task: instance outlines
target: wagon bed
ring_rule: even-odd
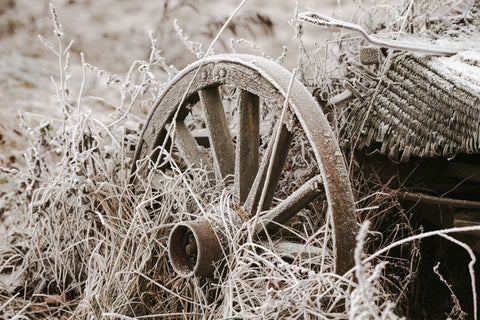
[[[408,209],[432,223],[438,228],[447,228],[480,225],[480,54],[473,52],[462,52],[450,57],[443,57],[400,53],[392,58],[389,66],[384,73],[375,73],[363,65],[356,65],[359,74],[363,75],[360,83],[350,88],[354,98],[348,105],[348,127],[344,128],[345,146],[356,150],[366,174],[378,174],[383,182],[388,185]],[[475,231],[456,235],[469,244],[476,252],[480,252],[480,233]]]

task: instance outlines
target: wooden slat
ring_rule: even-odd
[[[175,144],[189,166],[206,168],[207,170],[211,170],[211,165],[203,151],[199,147],[195,139],[192,135],[183,121],[176,122],[175,139]]]
[[[216,168],[222,179],[234,174],[235,166],[235,151],[227,121],[218,87],[212,87],[201,90],[199,93],[201,104],[204,111],[207,127],[209,131],[211,146],[215,160]]]
[[[323,192],[322,188],[320,186],[322,182],[321,176],[315,176],[302,185],[302,186],[266,214],[262,216],[256,232],[261,232],[265,227],[268,231],[272,231],[278,228],[278,225],[284,224],[289,219],[301,210],[305,208]]]
[[[259,97],[241,89],[238,102],[239,116],[239,133],[237,138],[235,168],[235,189],[238,197],[241,204],[243,204],[247,198],[248,194],[255,179],[259,165],[259,132],[260,122],[259,101]]]
[[[272,155],[272,151],[275,139],[272,137],[268,147],[263,157],[262,162],[255,178],[255,180],[251,188],[244,206],[246,212],[251,216],[252,216],[256,213],[264,186],[271,156],[273,159],[273,165],[271,174],[267,186],[266,195],[262,206],[262,210],[266,210],[269,209],[272,200],[285,163],[293,136],[293,134],[282,124],[278,145],[275,154]]]

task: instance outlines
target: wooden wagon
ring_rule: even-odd
[[[396,194],[401,201],[440,228],[478,225],[480,209],[480,157],[480,85],[463,72],[464,68],[480,73],[480,58],[466,54],[447,57],[442,55],[401,53],[388,56],[387,68],[378,74],[358,63],[364,78],[349,86],[344,93],[333,97],[318,96],[316,90],[308,89],[291,73],[273,61],[257,56],[234,54],[207,56],[188,66],[168,83],[149,114],[136,149],[133,181],[155,172],[168,171],[167,157],[174,152],[176,162],[186,166],[203,168],[209,172],[210,183],[232,189],[239,224],[247,225],[246,235],[253,237],[274,233],[298,213],[305,210],[320,211],[317,201],[321,197],[329,205],[320,212],[333,227],[333,245],[336,272],[342,275],[354,266],[354,253],[358,224],[351,183],[342,151],[322,109],[339,108],[348,113],[348,125],[342,138],[350,141],[351,152],[356,152],[364,174],[375,172]],[[193,221],[180,221],[172,229],[168,246],[170,260],[175,271],[182,276],[212,276],[216,263],[226,256],[212,222],[200,217]],[[284,181],[295,163],[289,160],[289,151],[296,146],[305,144],[315,170],[302,170],[297,185],[287,188],[293,180]],[[360,61],[364,64],[384,63],[385,57],[380,49],[373,47],[361,51]],[[459,235],[479,253],[478,231]],[[313,19],[330,25],[337,22],[310,14],[303,14],[304,20]]]

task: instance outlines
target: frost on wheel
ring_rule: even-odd
[[[238,221],[254,229],[254,242],[264,238],[275,239],[285,248],[299,248],[292,230],[295,220],[307,215],[332,226],[332,244],[335,260],[335,271],[341,275],[353,266],[353,252],[357,228],[352,191],[342,155],[334,136],[321,110],[303,85],[295,79],[290,93],[286,120],[281,124],[279,119],[292,75],[282,67],[271,61],[260,57],[247,55],[219,55],[200,60],[181,71],[166,87],[151,111],[142,132],[135,156],[136,189],[145,185],[138,182],[143,177],[151,177],[148,181],[155,183],[154,175],[181,174],[183,168],[203,168],[209,173],[202,176],[201,184],[207,188],[219,188],[232,194],[233,201],[230,205],[238,216]],[[218,262],[228,256],[218,225],[201,211],[188,213],[192,219],[175,222],[168,241],[169,258],[174,270],[183,277],[212,275]],[[215,210],[213,206],[205,206],[206,210]],[[308,252],[319,252],[311,247]],[[245,226],[245,235],[249,232]]]

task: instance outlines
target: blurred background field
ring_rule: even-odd
[[[150,51],[150,31],[157,40],[166,63],[180,69],[195,60],[196,56],[187,50],[175,31],[174,20],[193,41],[200,42],[206,48],[224,22],[239,3],[235,1],[143,1],[139,2],[106,0],[91,1],[83,0],[63,0],[54,2],[67,39],[72,40],[70,70],[72,88],[78,88],[82,78],[82,67],[79,52],[84,52],[86,62],[101,69],[124,78],[134,61],[148,58]],[[37,121],[45,117],[59,116],[57,108],[52,107],[55,103],[54,86],[50,78],[58,78],[58,58],[36,38],[40,35],[55,43],[48,1],[0,0],[0,89],[2,93],[0,104],[3,120],[0,124],[0,165],[9,166],[21,160],[21,153],[26,145],[18,126],[18,110],[25,112],[26,120]],[[284,65],[291,70],[296,64],[298,53],[294,27],[291,22],[295,11],[295,1],[248,1],[231,25],[221,37],[214,49],[218,53],[232,52],[231,39],[245,39],[240,43],[233,43],[236,52],[264,54],[275,59],[281,56],[285,45],[289,50]],[[84,90],[87,97],[83,101],[92,111],[96,117],[104,117],[118,105],[120,97],[117,92],[105,89],[105,81],[88,71]],[[299,1],[300,8],[313,8],[321,12],[349,19],[355,12],[353,1],[310,1]],[[304,36],[305,42],[322,41],[329,37],[330,32],[308,26]],[[159,82],[167,80],[165,73],[157,72],[155,76]]]

